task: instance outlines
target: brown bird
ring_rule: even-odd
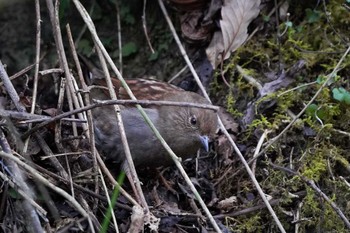
[[[165,106],[153,106],[145,108],[147,114],[165,140],[175,153],[178,156],[184,159],[194,155],[201,146],[208,152],[209,138],[214,134],[217,128],[217,117],[214,111],[206,109],[191,107]],[[172,164],[172,160],[136,108],[132,106],[122,107],[121,113],[131,153],[136,167],[150,167],[167,166]],[[105,155],[107,159],[117,163],[123,163],[125,158],[122,144],[114,110],[112,106],[106,106],[101,108],[97,108],[93,110],[93,114],[95,131],[95,142],[98,149]],[[205,98],[195,93],[185,91],[177,87],[167,83],[157,81],[141,79],[126,80],[136,98],[140,100],[160,100],[206,104],[210,104]],[[110,99],[105,89],[97,88],[93,88],[90,93],[93,99],[103,100]],[[129,99],[125,91],[121,86],[117,79],[112,79],[112,81],[119,99]],[[106,86],[104,80],[96,78],[91,81],[96,85]],[[98,76],[95,69],[95,77],[101,77],[101,72]]]

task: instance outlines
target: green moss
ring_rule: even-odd
[[[265,116],[261,115],[260,114],[260,119],[256,119],[250,124],[249,128],[252,129],[258,128],[265,129],[269,129],[273,128],[273,127],[272,123],[268,121],[268,120]]]
[[[322,229],[323,232],[346,232],[345,227],[343,223],[335,212],[328,203],[327,203],[316,194],[311,188],[307,187],[307,194],[301,203],[303,203],[302,208],[300,219],[307,219],[307,221],[301,221],[300,227],[302,230],[302,232],[306,232],[307,228],[310,232],[310,228],[315,230],[318,229]],[[335,197],[333,197],[331,201],[334,201]]]
[[[321,176],[323,175],[326,170],[327,166],[327,161],[321,157],[317,157],[319,155],[315,155],[317,156],[311,159],[310,160],[306,166],[304,168],[304,172],[303,170],[302,175],[316,181],[319,181]]]
[[[281,113],[284,112],[292,107],[299,99],[300,98],[299,93],[295,92],[288,92],[287,94],[281,95],[279,96],[277,93],[278,98],[277,99],[278,103],[277,106],[277,110],[275,110]],[[284,91],[282,90],[278,92],[280,93]]]
[[[261,218],[259,214],[254,214],[256,215],[244,217],[230,218],[226,218],[226,225],[229,226],[235,226],[233,227],[229,227],[231,231],[236,233],[241,232],[248,232],[246,233],[255,232],[262,232],[263,227],[263,223],[261,222]]]
[[[230,114],[231,112],[232,116],[237,117],[242,117],[243,115],[242,113],[238,111],[235,107],[236,100],[235,99],[232,91],[231,90],[227,96],[226,103],[226,109]]]
[[[303,157],[301,170],[301,174],[306,177],[317,182],[320,181],[321,177],[326,175],[327,173],[327,165],[329,157],[331,153],[335,153],[334,148],[332,145],[326,142],[316,142],[309,145],[309,149],[305,154]]]
[[[281,132],[292,120],[292,114],[296,115],[306,106],[323,84],[330,73],[336,66],[340,58],[346,49],[348,37],[347,32],[350,25],[349,13],[342,5],[344,1],[336,0],[315,6],[308,2],[302,3],[291,11],[292,16],[286,32],[276,41],[277,35],[273,34],[268,38],[256,36],[236,52],[233,59],[224,67],[226,79],[230,81],[231,89],[220,88],[225,94],[225,105],[232,115],[240,118],[240,113],[245,113],[246,106],[251,103],[255,104],[255,118],[239,137],[240,143],[247,146],[246,157],[251,158],[253,149],[258,140],[257,132],[265,130],[269,131],[267,142]],[[346,58],[334,77],[330,80],[307,110],[283,136],[264,153],[266,159],[282,167],[291,168],[298,172],[303,176],[314,181],[323,192],[338,204],[341,210],[349,217],[350,210],[348,201],[350,197],[349,190],[344,183],[339,181],[339,175],[349,179],[350,157],[348,146],[350,127],[350,109],[344,100],[350,91],[349,86],[349,76],[350,58]],[[300,177],[294,176],[287,172],[276,170],[264,164],[263,167],[257,166],[256,176],[264,191],[276,198],[281,198],[280,209],[300,212],[299,232],[315,232],[319,230],[327,232],[345,232],[344,225],[333,209],[321,198],[310,189]],[[250,75],[263,85],[270,81],[274,74],[278,78],[280,73],[285,72],[295,81],[285,89],[272,93],[261,98],[256,94],[260,92],[236,70],[234,64],[239,64],[243,69],[245,75]],[[235,225],[234,232],[262,231],[249,227],[261,225],[270,220],[264,211],[255,215],[251,222],[244,218],[235,218],[231,223]],[[284,214],[279,214],[281,220],[288,231],[294,231],[295,224]],[[304,60],[307,64],[295,73],[287,73],[299,60]],[[306,196],[301,200],[291,199],[290,194],[306,190]],[[251,192],[251,187],[245,189],[242,184],[238,184],[242,193]],[[280,32],[284,31],[286,26],[285,22],[280,22]],[[343,90],[338,92],[334,95],[335,90]]]

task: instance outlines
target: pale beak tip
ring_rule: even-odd
[[[209,150],[209,140],[208,136],[200,136],[200,140],[206,152],[210,151]]]

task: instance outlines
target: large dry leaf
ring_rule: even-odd
[[[221,31],[218,31],[214,33],[212,40],[206,51],[209,60],[215,69],[219,63],[220,64],[222,60],[229,58],[231,53],[244,43],[248,35],[247,28],[249,24],[259,13],[260,0],[224,0],[224,4],[221,10],[222,20],[220,20]]]

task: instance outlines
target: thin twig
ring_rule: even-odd
[[[251,170],[249,166],[239,149],[225,128],[222,121],[218,114],[218,121],[220,128],[227,138],[242,162],[245,168],[254,184],[258,191],[261,197],[275,221],[281,232],[285,232],[285,231],[281,223],[266,197],[254,175]],[[158,0],[158,2],[168,23],[170,29],[173,35],[181,53],[185,59],[186,63],[190,69],[192,74],[201,90],[205,98],[211,103],[211,101],[195,70],[187,55],[186,51],[183,47],[174,27],[169,17],[162,1],[163,0]],[[212,216],[208,209],[203,202],[202,205],[208,216],[216,231],[221,232],[215,221]]]
[[[42,167],[36,164],[33,164],[33,167],[37,170],[45,175],[50,177],[50,178],[66,184],[67,185],[69,184],[69,180],[66,179],[50,171],[49,171]],[[92,197],[97,198],[102,201],[107,203],[107,198],[99,194],[97,194],[92,191],[73,182],[73,185],[76,189],[89,195]],[[128,205],[117,203],[116,202],[116,206],[124,209],[128,211],[131,211],[131,209]]]
[[[11,81],[26,73],[33,68],[36,64],[34,63],[30,65],[21,70],[15,74],[9,77],[9,78]],[[0,85],[3,85],[2,81],[1,83],[0,81]]]
[[[129,168],[134,179],[130,181],[131,186],[134,187],[134,181],[137,185],[137,181],[139,184],[139,181],[136,173],[131,154],[124,127],[121,114],[120,113],[120,109],[119,105],[114,105],[114,111],[121,138],[122,143],[126,159],[130,159],[131,161],[132,162],[128,161]],[[118,99],[117,98],[116,94],[108,69],[106,62],[100,49],[97,46],[97,53],[100,60],[100,62],[105,78],[109,93],[110,97],[114,100]],[[136,199],[140,202],[139,197],[141,197],[141,204],[145,209],[147,213],[149,213],[149,209],[144,197],[142,190],[140,186],[137,186],[138,189],[137,192],[134,190],[136,197]],[[96,40],[95,43],[96,45]],[[140,205],[135,205],[138,206]]]
[[[104,59],[100,58],[102,53],[106,58],[127,92],[131,98],[131,99],[136,100],[130,89],[112,60],[109,56],[98,36],[94,25],[90,17],[84,8],[78,0],[73,0],[76,6],[92,35],[96,46],[98,49],[98,53],[100,60],[106,79],[105,78],[109,91],[111,99],[116,99],[116,95],[111,81],[107,67],[106,67]],[[123,148],[130,168],[134,170],[133,162],[131,158],[130,151],[125,134],[123,124],[121,120],[120,114],[117,108],[115,106],[116,115],[122,141]],[[141,197],[144,203],[144,207],[147,211],[149,213],[147,204],[142,196],[143,196],[142,191],[138,186],[138,188],[141,193]],[[137,172],[132,172],[133,177],[137,180],[137,175],[134,174]],[[140,113],[146,115],[141,108]],[[149,216],[149,214],[146,215]]]
[[[350,51],[350,46],[349,46],[346,51],[338,62],[336,66],[328,76],[327,78],[315,94],[311,99],[297,115],[278,135],[267,143],[262,151],[258,154],[257,158],[267,151],[274,143],[278,141],[280,137],[286,133],[294,124],[304,113],[309,107],[316,99],[321,92],[328,84],[331,78],[333,78],[336,72]]]
[[[56,170],[63,178],[68,180],[69,178],[69,176],[66,170],[65,169],[57,159],[57,158],[53,156],[54,154],[43,138],[38,134],[35,134],[36,138],[37,141],[40,147],[46,156],[50,160],[51,164]]]
[[[227,213],[223,214],[215,215],[214,217],[219,219],[223,219],[229,217],[235,217],[243,215],[247,215],[252,213],[266,208],[266,205],[262,204],[261,204],[259,205],[258,205],[240,210]],[[300,191],[300,192],[293,194],[289,193],[292,198],[299,198],[305,196],[306,192],[304,191]],[[284,201],[285,200],[281,198],[279,199],[274,199],[269,201],[272,206],[276,206],[277,205]]]
[[[218,111],[219,107],[211,105],[203,104],[198,104],[182,102],[162,101],[137,100],[108,100],[104,101],[100,101],[97,103],[77,109],[76,109],[72,111],[63,113],[49,119],[37,125],[23,134],[22,137],[25,138],[27,137],[34,132],[50,123],[54,122],[63,118],[70,116],[70,115],[75,114],[89,110],[95,108],[110,105],[116,105],[114,104],[122,105],[126,105],[130,104],[135,105],[139,104],[143,106],[157,105],[178,106],[184,107],[185,106],[190,107],[194,107],[206,109],[210,109],[214,111]]]
[[[37,203],[33,200],[33,198],[28,195],[25,191],[21,189],[19,185],[16,184],[9,178],[4,173],[0,172],[0,176],[3,182],[8,182],[10,186],[14,189],[25,199],[32,205],[33,205],[35,209],[41,213],[41,216],[45,216],[47,215],[47,211],[44,209]]]
[[[265,130],[261,136],[256,147],[256,148],[254,152],[253,158],[257,156],[262,146],[264,141],[267,136],[268,132],[268,130]],[[256,159],[255,162],[253,164],[251,169],[253,174],[255,174],[256,163]]]
[[[53,4],[51,0],[46,0],[47,6],[49,11],[50,19],[52,26],[55,42],[57,53],[59,60],[60,66],[64,71],[64,75],[67,81],[68,86],[70,91],[71,91],[73,98],[73,102],[76,108],[80,107],[78,102],[74,95],[74,88],[70,78],[70,72],[64,48],[62,36],[60,27],[58,7],[59,1],[56,1],[56,4],[54,8]],[[91,218],[87,215],[90,228],[90,231],[95,232],[94,226],[93,226]],[[84,114],[78,113],[79,120],[80,119],[85,119],[83,115]]]
[[[28,171],[31,175],[33,177],[40,182],[54,191],[59,194],[70,202],[80,214],[86,218],[89,222],[90,227],[92,227],[93,226],[89,215],[73,197],[67,193],[62,189],[56,186],[51,183],[41,175],[40,175],[38,171],[28,164],[24,162],[10,154],[0,151],[0,157],[11,160]],[[94,231],[94,228],[92,228],[91,231]]]
[[[0,60],[0,78],[3,82],[6,90],[18,111],[25,112],[26,110],[19,100],[19,97],[6,72],[3,65]],[[23,203],[23,209],[27,215],[27,221],[28,220],[27,224],[32,224],[32,231],[37,232],[43,232],[43,230],[39,220],[38,216],[32,206],[28,201],[24,200]],[[33,195],[32,191],[25,181],[25,178],[22,173],[18,166],[10,160],[6,162],[8,162],[11,168],[11,171],[14,176],[15,182],[28,194]],[[11,149],[4,134],[0,128],[0,141],[1,147],[3,152],[8,154],[13,157],[11,153]],[[16,132],[12,132],[14,136]],[[22,140],[17,140],[20,142]]]
[[[187,65],[190,69],[202,93],[207,100],[211,103],[212,103],[208,95],[205,90],[204,86],[202,85],[198,76],[185,50],[182,45],[180,40],[170,19],[168,15],[167,11],[162,0],[158,0],[158,2],[166,20],[178,46],[181,53],[186,62]],[[208,208],[201,197],[200,196],[198,192],[188,177],[182,166],[177,165],[181,163],[176,163],[177,166],[181,173],[184,177],[187,183],[196,197],[205,212],[211,223],[214,228],[217,232],[221,232],[221,230],[214,219]],[[219,125],[220,123],[220,119],[218,116],[219,120]]]
[[[26,178],[22,171],[14,161],[10,160],[15,157],[11,152],[10,146],[1,128],[0,131],[0,145],[3,153],[5,153],[12,158],[10,159],[7,158],[3,159],[9,168],[14,183],[24,191],[30,198],[23,197],[25,198],[22,202],[22,209],[24,213],[23,216],[25,220],[26,224],[30,224],[29,227],[29,231],[38,232],[44,232],[39,219],[38,215],[36,211],[33,207],[34,207],[29,199],[34,199],[35,197],[34,192],[26,182]]]
[[[123,63],[122,48],[122,44],[121,27],[120,11],[119,2],[121,1],[116,1],[115,4],[116,8],[117,24],[118,43],[119,55],[119,61],[120,73],[123,74]]]
[[[31,114],[26,112],[21,112],[9,110],[0,109],[0,116],[3,117],[8,117],[13,119],[22,120],[38,120],[42,121],[52,118],[49,116],[35,114]],[[63,118],[60,120],[74,120],[71,118]]]
[[[99,182],[98,184],[99,179],[97,171],[99,170],[97,161],[96,156],[95,140],[93,127],[93,123],[92,114],[91,110],[88,110],[86,115],[88,123],[88,125],[84,124],[83,126],[84,130],[85,131],[90,144],[90,149],[92,156],[93,164],[93,168],[94,174],[96,174],[94,178],[95,186],[95,193],[99,193]],[[84,103],[85,102],[86,105],[90,105],[90,97],[88,94],[88,88],[85,82],[79,60],[76,50],[69,24],[66,27],[69,42],[71,51],[77,70],[79,80],[84,93],[84,102],[82,101],[82,97],[80,92],[77,93],[81,106],[84,106]],[[92,209],[95,211],[98,207],[98,201],[96,198],[94,201],[94,205]],[[103,177],[100,178],[103,179]]]
[[[41,24],[40,5],[40,1],[36,0],[35,8],[36,16],[36,42],[35,63],[34,74],[33,87],[32,92],[33,90],[31,108],[30,113],[34,115],[35,110],[37,95],[38,84],[40,55],[40,51],[41,33]],[[23,149],[23,153],[25,154],[28,148],[28,146],[30,138],[28,137],[25,141]],[[29,128],[33,127],[31,126],[33,125],[29,124]]]
[[[146,12],[147,0],[143,0],[143,12],[141,17],[142,19],[142,25],[146,39],[147,42],[150,49],[153,55],[155,52],[152,46],[150,39],[148,35],[146,19]]]
[[[107,197],[108,205],[108,206],[112,206],[110,197],[108,191],[106,184],[104,180],[105,179],[101,179],[101,184],[102,182],[103,189],[105,192],[105,196]],[[119,233],[119,231],[117,221],[115,216],[114,211],[111,211],[113,223],[114,223],[115,232],[118,233]],[[102,178],[103,176],[101,169],[98,169],[98,173],[99,173]]]
[[[136,98],[133,94],[126,82],[113,62],[98,36],[97,36],[95,28],[93,23],[90,17],[84,8],[78,0],[73,0],[73,1],[77,8],[80,14],[81,14],[91,33],[95,42],[100,49],[113,71],[117,76],[123,87],[132,100],[136,100]],[[179,159],[162,137],[157,129],[149,118],[144,110],[140,105],[136,105],[136,107],[140,112],[142,116],[162,145],[169,154],[173,160],[196,197],[201,203],[202,208],[203,208],[209,217],[211,215],[208,209],[205,205],[204,202],[198,193],[179,161]],[[211,222],[215,229],[219,232],[221,232],[220,229],[213,218],[211,217]]]
[[[188,66],[187,65],[185,66],[171,78],[168,80],[168,83],[171,83],[175,80],[184,72],[188,69]]]
[[[60,68],[54,68],[50,69],[39,71],[39,74],[43,76],[46,75],[54,73],[62,74],[64,71]]]
[[[78,47],[79,43],[81,40],[81,39],[85,33],[87,28],[88,27],[84,24],[81,29],[75,41],[75,47]],[[96,3],[96,1],[92,1],[91,7],[90,7],[89,11],[89,15],[93,15],[95,9]]]
[[[303,176],[299,173],[295,171],[288,168],[282,167],[270,162],[268,164],[274,168],[282,171],[287,172],[294,175],[299,177],[321,197],[329,204],[342,220],[348,229],[350,230],[350,223],[346,216],[344,214],[336,204],[336,203],[331,200],[320,188],[318,188],[313,180],[306,178],[308,177]]]

